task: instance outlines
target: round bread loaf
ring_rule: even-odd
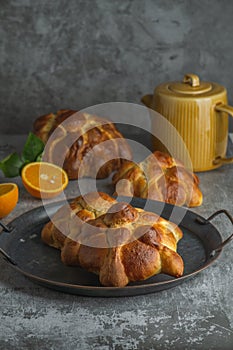
[[[73,110],[60,110],[56,113],[52,113],[39,117],[34,123],[34,134],[40,138],[46,145],[43,159],[58,165],[64,168],[68,175],[69,179],[76,179],[86,176],[96,178],[106,178],[114,171],[119,169],[124,159],[132,159],[131,151],[127,142],[122,135],[117,129],[114,124],[107,120],[96,116],[85,113],[80,113]]]
[[[59,209],[50,222],[45,225],[42,231],[42,240],[47,244],[61,250],[61,259],[66,265],[80,266],[91,272],[99,275],[100,283],[105,286],[123,287],[130,282],[143,280],[160,273],[168,274],[175,277],[180,277],[183,273],[184,265],[181,257],[176,251],[178,242],[183,236],[182,231],[175,224],[160,217],[156,214],[132,207],[129,203],[118,202],[104,193],[88,193],[87,195],[78,197],[69,204]]]
[[[113,175],[113,183],[116,188],[115,194],[129,196],[133,196],[152,199],[169,203],[175,205],[186,205],[190,207],[195,207],[201,205],[203,197],[199,185],[199,178],[191,171],[185,168],[184,164],[178,160],[173,158],[168,154],[158,151],[156,151],[138,164],[131,161],[125,161],[121,168]]]

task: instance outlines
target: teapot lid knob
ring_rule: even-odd
[[[200,80],[198,76],[194,74],[186,74],[183,79],[183,83],[187,83],[191,85],[193,87],[201,86],[200,85]]]

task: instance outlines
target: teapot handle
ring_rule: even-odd
[[[233,107],[225,104],[219,104],[215,106],[215,110],[218,112],[223,112],[227,113],[233,117]],[[227,158],[226,158],[219,157],[215,159],[214,162],[215,165],[220,164],[226,164],[233,163],[233,157]]]
[[[151,108],[152,108],[153,95],[149,94],[147,95],[146,95],[141,98],[141,101],[146,107]]]

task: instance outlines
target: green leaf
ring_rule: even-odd
[[[40,153],[37,157],[35,161],[37,162],[41,162],[43,157],[43,153],[45,153],[43,152],[41,153]]]
[[[31,162],[36,161],[36,159],[43,151],[45,146],[41,139],[40,140],[37,136],[30,132],[27,139],[23,149],[22,158],[25,162]]]
[[[12,153],[0,162],[0,168],[6,177],[15,177],[20,175],[20,170],[24,163],[20,157],[17,153]]]
[[[29,133],[28,137],[24,146],[22,156],[20,157],[17,153],[13,153],[8,156],[0,162],[0,168],[6,177],[15,177],[20,175],[21,173],[21,169],[28,163],[33,162],[38,160],[36,159],[40,159],[45,147],[43,142],[36,136],[32,133]]]

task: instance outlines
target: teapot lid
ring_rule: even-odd
[[[218,84],[209,82],[200,81],[199,77],[197,75],[193,74],[186,74],[184,77],[182,82],[170,82],[166,84],[167,89],[173,94],[195,95],[204,94],[205,96],[206,92],[209,96],[210,95],[214,94],[221,91],[218,90],[224,90],[225,88]]]

